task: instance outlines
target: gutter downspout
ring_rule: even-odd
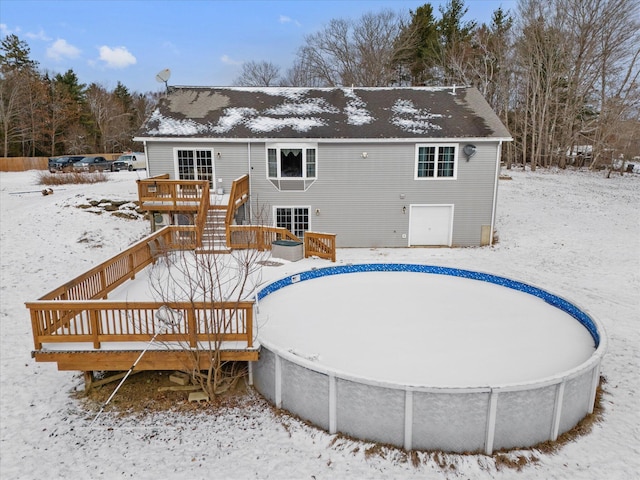
[[[500,162],[501,156],[502,140],[500,140],[498,144],[496,162],[496,169],[494,185],[494,190],[492,211],[491,224],[490,238],[489,245],[493,245],[494,234],[496,213],[497,209],[497,196],[498,186],[500,171]]]
[[[249,204],[248,209],[249,212],[248,217],[249,222],[252,223],[253,221],[252,216],[252,212],[250,204],[250,201],[252,189],[251,158],[251,143],[247,141],[248,153],[248,159],[247,157],[248,164],[249,186],[249,200],[246,202]]]
[[[149,173],[149,158],[147,146],[147,142],[145,139],[143,142],[143,147],[145,155],[145,159],[146,159],[145,163],[147,175],[147,177],[151,177],[151,175]]]

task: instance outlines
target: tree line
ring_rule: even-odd
[[[304,86],[313,87],[358,86],[441,86],[464,85],[477,87],[513,135],[514,141],[504,146],[503,159],[509,167],[514,163],[536,166],[565,165],[569,162],[592,167],[640,155],[640,99],[639,70],[640,38],[639,5],[637,0],[518,0],[516,12],[495,9],[488,24],[465,19],[468,10],[463,0],[450,0],[436,11],[428,2],[406,16],[389,11],[366,14],[356,20],[333,20],[320,31],[308,35],[296,54],[294,65],[285,72],[270,61],[252,61],[244,64],[234,84],[246,86]]]
[[[53,156],[65,154],[84,154],[92,152],[114,153],[141,148],[133,143],[133,136],[157,101],[155,94],[130,92],[120,81],[112,91],[97,83],[82,84],[73,70],[55,74],[40,70],[38,62],[30,58],[30,47],[13,33],[0,40],[0,135],[2,156]]]
[[[239,86],[362,87],[467,85],[478,88],[512,134],[514,141],[507,144],[502,154],[508,167],[515,163],[537,166],[564,165],[569,162],[592,167],[640,155],[640,21],[638,0],[519,0],[515,12],[495,9],[488,24],[465,19],[468,10],[463,0],[450,0],[436,10],[428,2],[407,14],[385,10],[355,19],[334,19],[318,31],[307,35],[296,53],[293,65],[285,71],[269,60],[245,62],[233,84]],[[37,63],[29,58],[29,47],[13,34],[2,39],[0,55],[0,132],[4,155],[48,155],[89,151],[115,152],[133,148],[132,137],[155,104],[157,95],[131,92],[120,83],[111,91],[98,84],[82,85],[73,71],[55,75],[39,72]]]

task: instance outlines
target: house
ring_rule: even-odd
[[[352,88],[319,88],[171,87],[134,139],[144,143],[150,177],[167,174],[170,180],[207,180],[212,197],[229,192],[235,179],[248,175],[249,207],[234,214],[236,223],[258,223],[285,228],[301,239],[307,231],[334,233],[338,247],[477,246],[492,244],[502,143],[512,137],[477,89],[468,87]],[[156,217],[162,223],[191,223],[184,216]]]

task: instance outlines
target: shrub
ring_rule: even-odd
[[[41,185],[45,185],[49,186],[53,185],[76,184],[90,184],[108,181],[108,176],[103,172],[78,172],[60,173],[40,172],[38,178],[38,183]]]

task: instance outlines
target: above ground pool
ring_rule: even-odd
[[[333,433],[339,432],[359,439],[392,444],[409,450],[480,451],[490,453],[497,449],[525,447],[556,438],[576,425],[593,407],[605,343],[601,329],[591,317],[567,301],[531,285],[488,274],[451,268],[406,264],[361,264],[315,269],[286,277],[263,288],[257,295],[258,338],[261,345],[260,361],[251,366],[254,385],[271,402]]]

